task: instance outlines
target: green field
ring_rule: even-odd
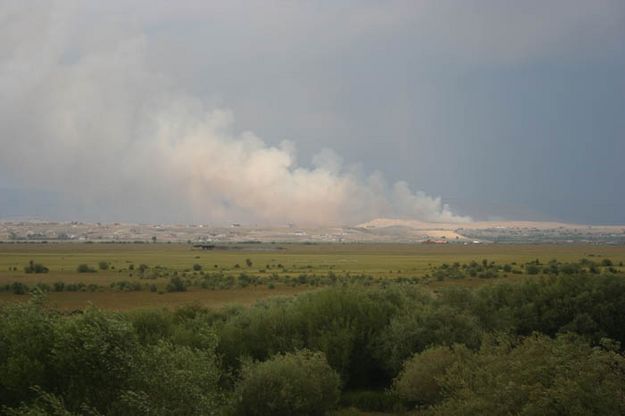
[[[616,266],[625,261],[625,246],[568,245],[444,245],[402,244],[247,244],[231,245],[208,251],[198,250],[187,244],[0,244],[0,285],[10,285],[17,281],[30,287],[40,283],[51,285],[55,282],[71,283],[97,286],[98,289],[50,292],[48,298],[53,305],[66,309],[79,309],[90,303],[109,309],[124,309],[152,306],[178,306],[193,301],[208,306],[222,306],[229,303],[250,304],[261,298],[291,294],[316,289],[314,285],[287,283],[300,276],[332,276],[349,277],[365,275],[378,279],[412,278],[433,287],[452,284],[473,286],[505,278],[525,278],[525,273],[490,279],[471,278],[455,281],[439,281],[424,279],[435,268],[444,264],[481,262],[486,259],[497,264],[521,264],[538,259],[542,264],[554,259],[563,262],[574,262],[584,258],[599,262],[603,259],[610,259]],[[211,274],[235,278],[243,274],[254,277],[254,284],[220,289],[190,286],[186,291],[169,293],[165,288],[171,276],[192,279]],[[127,291],[111,288],[111,284],[121,281],[153,285],[152,290]],[[31,260],[48,268],[48,274],[28,274],[23,270]],[[0,294],[0,301],[25,300],[28,296],[15,294],[10,290],[3,290]],[[98,272],[78,273],[77,266],[84,263]],[[99,262],[108,263],[108,270],[99,270]],[[141,264],[148,267],[142,275],[137,271]],[[287,284],[268,285],[276,279]]]

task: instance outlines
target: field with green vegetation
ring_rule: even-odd
[[[406,281],[435,288],[450,285],[475,286],[505,278],[515,279],[552,273],[549,263],[555,261],[568,272],[567,266],[584,260],[585,264],[568,267],[574,272],[595,266],[593,272],[620,271],[625,258],[625,246],[563,245],[451,245],[397,244],[239,244],[225,245],[209,250],[201,250],[189,244],[0,244],[0,301],[24,300],[26,294],[36,287],[48,293],[49,302],[61,309],[80,309],[91,303],[102,308],[124,310],[140,307],[163,306],[175,307],[189,303],[218,307],[231,303],[249,305],[260,299],[272,296],[290,295],[331,285],[358,283],[369,285],[397,281]]]
[[[252,416],[405,414],[413,416],[472,415],[625,415],[625,266],[625,247],[584,245],[408,245],[374,244],[318,245],[238,244],[202,251],[190,245],[150,244],[1,244],[0,253],[0,414],[11,416],[141,415],[146,416],[197,415]]]

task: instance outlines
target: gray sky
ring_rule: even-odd
[[[383,215],[439,221],[459,221],[471,218],[548,219],[587,223],[625,223],[625,4],[622,0],[432,1],[106,1],[7,1],[0,6],[0,217],[31,216],[109,221],[180,222],[352,223]]]

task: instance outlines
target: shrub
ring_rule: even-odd
[[[32,300],[25,303],[20,303],[0,305],[0,404],[5,405],[15,404],[29,399],[34,395],[30,387],[34,385],[44,385],[50,378],[50,372],[49,359],[54,337],[53,330],[57,316],[49,313],[36,301]]]
[[[18,407],[13,408],[7,407],[3,408],[3,413],[7,416],[79,416],[74,413],[68,411],[65,407],[61,398],[49,393],[43,391],[39,388],[33,388],[33,391],[37,393],[38,397],[30,404],[23,403]],[[93,411],[89,413],[97,416],[98,412]],[[93,410],[91,409],[83,408],[83,410]]]
[[[250,416],[271,416],[322,415],[336,406],[340,392],[340,380],[338,374],[331,369],[322,353],[315,353],[306,350],[295,353],[277,355],[267,361],[248,365],[243,368],[242,377],[236,388],[236,414]]]
[[[169,282],[166,287],[167,292],[182,292],[187,290],[185,283],[181,278],[176,276],[176,277],[171,278]]]
[[[27,285],[21,282],[14,282],[10,285],[10,289],[14,294],[19,295],[23,295],[27,293],[29,289]]]
[[[49,269],[42,264],[40,263],[36,263],[32,260],[31,260],[28,265],[24,267],[24,269],[25,273],[30,274],[39,274],[48,273]]]
[[[258,360],[264,360],[275,353],[290,352],[303,348],[323,352],[332,368],[339,372],[344,382],[351,387],[357,388],[382,382],[384,374],[380,363],[373,353],[373,344],[390,319],[397,311],[400,305],[419,293],[404,287],[399,290],[361,289],[352,287],[344,289],[328,289],[289,300],[274,300],[262,302],[229,320],[219,327],[218,333],[220,340],[219,351],[223,354],[225,363],[236,368],[242,355]]]
[[[378,353],[388,369],[392,374],[396,374],[401,368],[403,362],[414,354],[420,352],[433,345],[439,345],[450,346],[454,344],[462,344],[472,348],[479,347],[481,340],[481,328],[479,322],[474,315],[443,304],[424,305],[411,308],[399,314],[392,319],[389,325],[382,333],[380,339],[380,348]]]
[[[221,376],[214,351],[214,342],[212,348],[197,349],[173,344],[167,341],[161,341],[156,344],[144,347],[137,357],[133,372],[129,378],[130,389],[122,393],[122,401],[115,413],[139,415],[198,416],[218,414],[217,410],[221,403],[219,384]]]
[[[202,265],[195,263],[192,267],[194,271],[201,271],[202,269]]]
[[[538,274],[541,270],[541,269],[538,265],[534,264],[527,264],[525,268],[527,274],[532,275],[534,275]]]
[[[100,261],[98,264],[99,269],[102,270],[107,270],[111,267],[110,266],[109,262],[105,261]]]
[[[600,415],[615,416],[625,414],[625,386],[622,381],[625,368],[625,358],[616,351],[613,341],[604,340],[599,347],[594,348],[581,339],[570,335],[553,338],[535,334],[523,340],[517,346],[517,341],[499,340],[491,345],[487,345],[464,361],[463,365],[451,366],[440,380],[446,397],[428,413],[433,416],[490,415]]]
[[[457,345],[453,347],[433,347],[415,355],[404,363],[402,371],[394,381],[393,385],[393,389],[401,399],[411,403],[422,405],[432,405],[442,400],[442,387],[439,380],[453,364],[459,362],[465,356],[469,354],[468,350],[464,346]]]
[[[86,264],[80,264],[77,268],[77,272],[80,273],[95,273],[96,271],[96,269]]]
[[[133,327],[122,315],[106,313],[89,307],[84,313],[59,320],[54,332],[54,345],[50,354],[53,367],[55,371],[54,386],[64,392],[63,397],[69,410],[79,409],[83,403],[88,403],[102,412],[106,412],[128,385],[128,378],[131,373],[139,344]]]

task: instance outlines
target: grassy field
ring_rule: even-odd
[[[184,292],[167,293],[163,289],[169,279],[164,277],[148,280],[140,277],[137,269],[143,264],[151,270],[162,270],[165,275],[192,276],[207,273],[219,273],[225,276],[237,276],[243,273],[259,277],[260,281],[269,280],[270,276],[293,277],[303,274],[324,275],[330,273],[340,276],[364,274],[378,278],[423,277],[441,264],[479,262],[485,259],[501,264],[510,263],[520,264],[537,259],[544,263],[554,259],[563,262],[571,262],[586,258],[596,261],[607,258],[617,264],[625,261],[625,246],[567,245],[466,245],[380,244],[240,244],[205,252],[186,244],[0,244],[0,286],[19,282],[31,286],[40,283],[52,284],[56,282],[92,284],[100,288],[94,291],[52,292],[48,296],[53,305],[66,309],[78,309],[90,303],[108,309],[124,309],[153,306],[176,306],[192,302],[210,306],[220,306],[230,303],[248,304],[269,296],[290,295],[313,288],[305,286],[278,286],[256,285],[220,290],[192,288]],[[158,287],[158,291],[121,291],[108,288],[111,283],[122,281],[148,282]],[[26,274],[24,268],[31,260],[48,268],[50,272],[43,274]],[[433,287],[450,284],[477,285],[486,283],[484,279],[472,278],[453,282],[430,282]],[[100,262],[108,263],[109,269],[90,273],[77,273],[77,266],[84,263],[97,270]],[[3,290],[0,294],[0,301],[24,300],[29,297]],[[525,277],[516,275],[515,279]]]

